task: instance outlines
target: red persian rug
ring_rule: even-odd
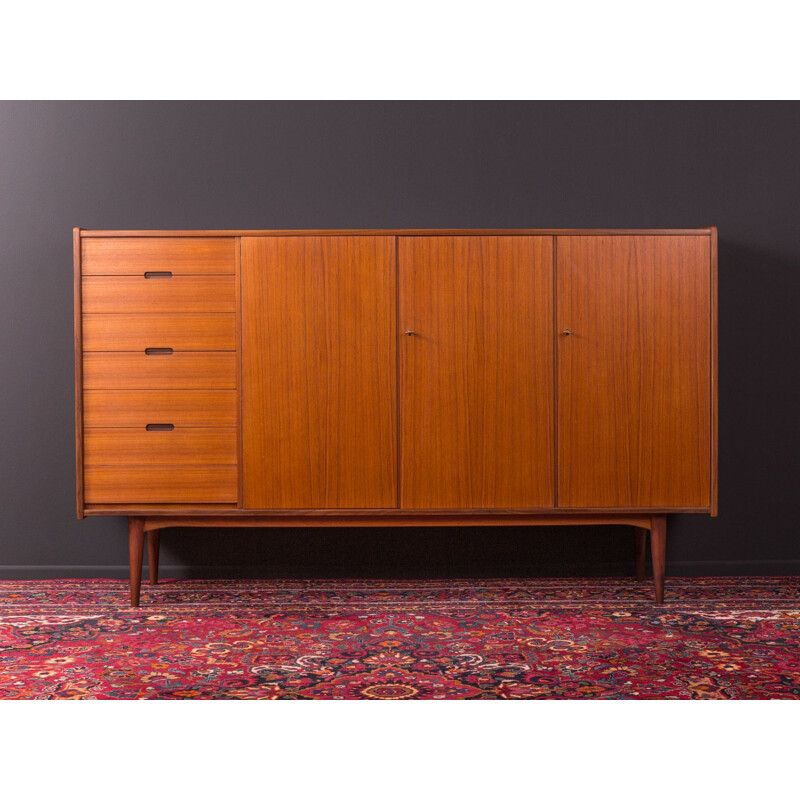
[[[0,698],[71,699],[335,699],[581,699],[737,699],[800,698],[800,578],[668,579],[668,604],[653,605],[650,583],[602,579],[359,581],[168,581],[144,587],[141,609],[127,609],[127,584],[110,580],[0,581]]]

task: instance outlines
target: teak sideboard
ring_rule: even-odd
[[[656,602],[663,602],[667,513],[717,514],[717,229],[677,230],[74,231],[77,515],[121,515],[129,518],[131,604],[139,605],[144,542],[148,540],[151,584],[157,581],[160,529],[178,526],[456,526],[618,524],[633,526],[637,576],[644,578],[645,532],[650,531]]]

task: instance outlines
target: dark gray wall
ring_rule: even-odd
[[[800,103],[450,103],[273,103],[5,103],[0,104],[0,297],[2,409],[0,576],[122,576],[126,565],[125,522],[115,518],[75,520],[74,485],[71,227],[91,228],[670,227],[720,227],[720,517],[673,517],[667,555],[672,574],[800,572],[798,521],[798,290],[800,282]],[[625,529],[485,529],[174,531],[163,535],[162,558],[168,575],[398,576],[588,574],[629,571],[631,536]]]

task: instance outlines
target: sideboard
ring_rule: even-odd
[[[667,513],[717,514],[717,231],[713,228],[676,230],[394,230],[74,231],[77,516],[116,515],[128,517],[131,605],[139,605],[143,552],[147,539],[150,583],[158,582],[159,531],[171,527],[626,525],[633,527],[636,574],[644,579],[646,535],[650,537],[656,603],[663,599]]]

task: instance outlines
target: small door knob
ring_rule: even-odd
[[[562,332],[564,336],[569,336],[572,334],[572,330],[570,329],[566,329]]]
[[[411,330],[406,330],[405,333],[406,336],[410,336],[415,335],[415,331]]]

